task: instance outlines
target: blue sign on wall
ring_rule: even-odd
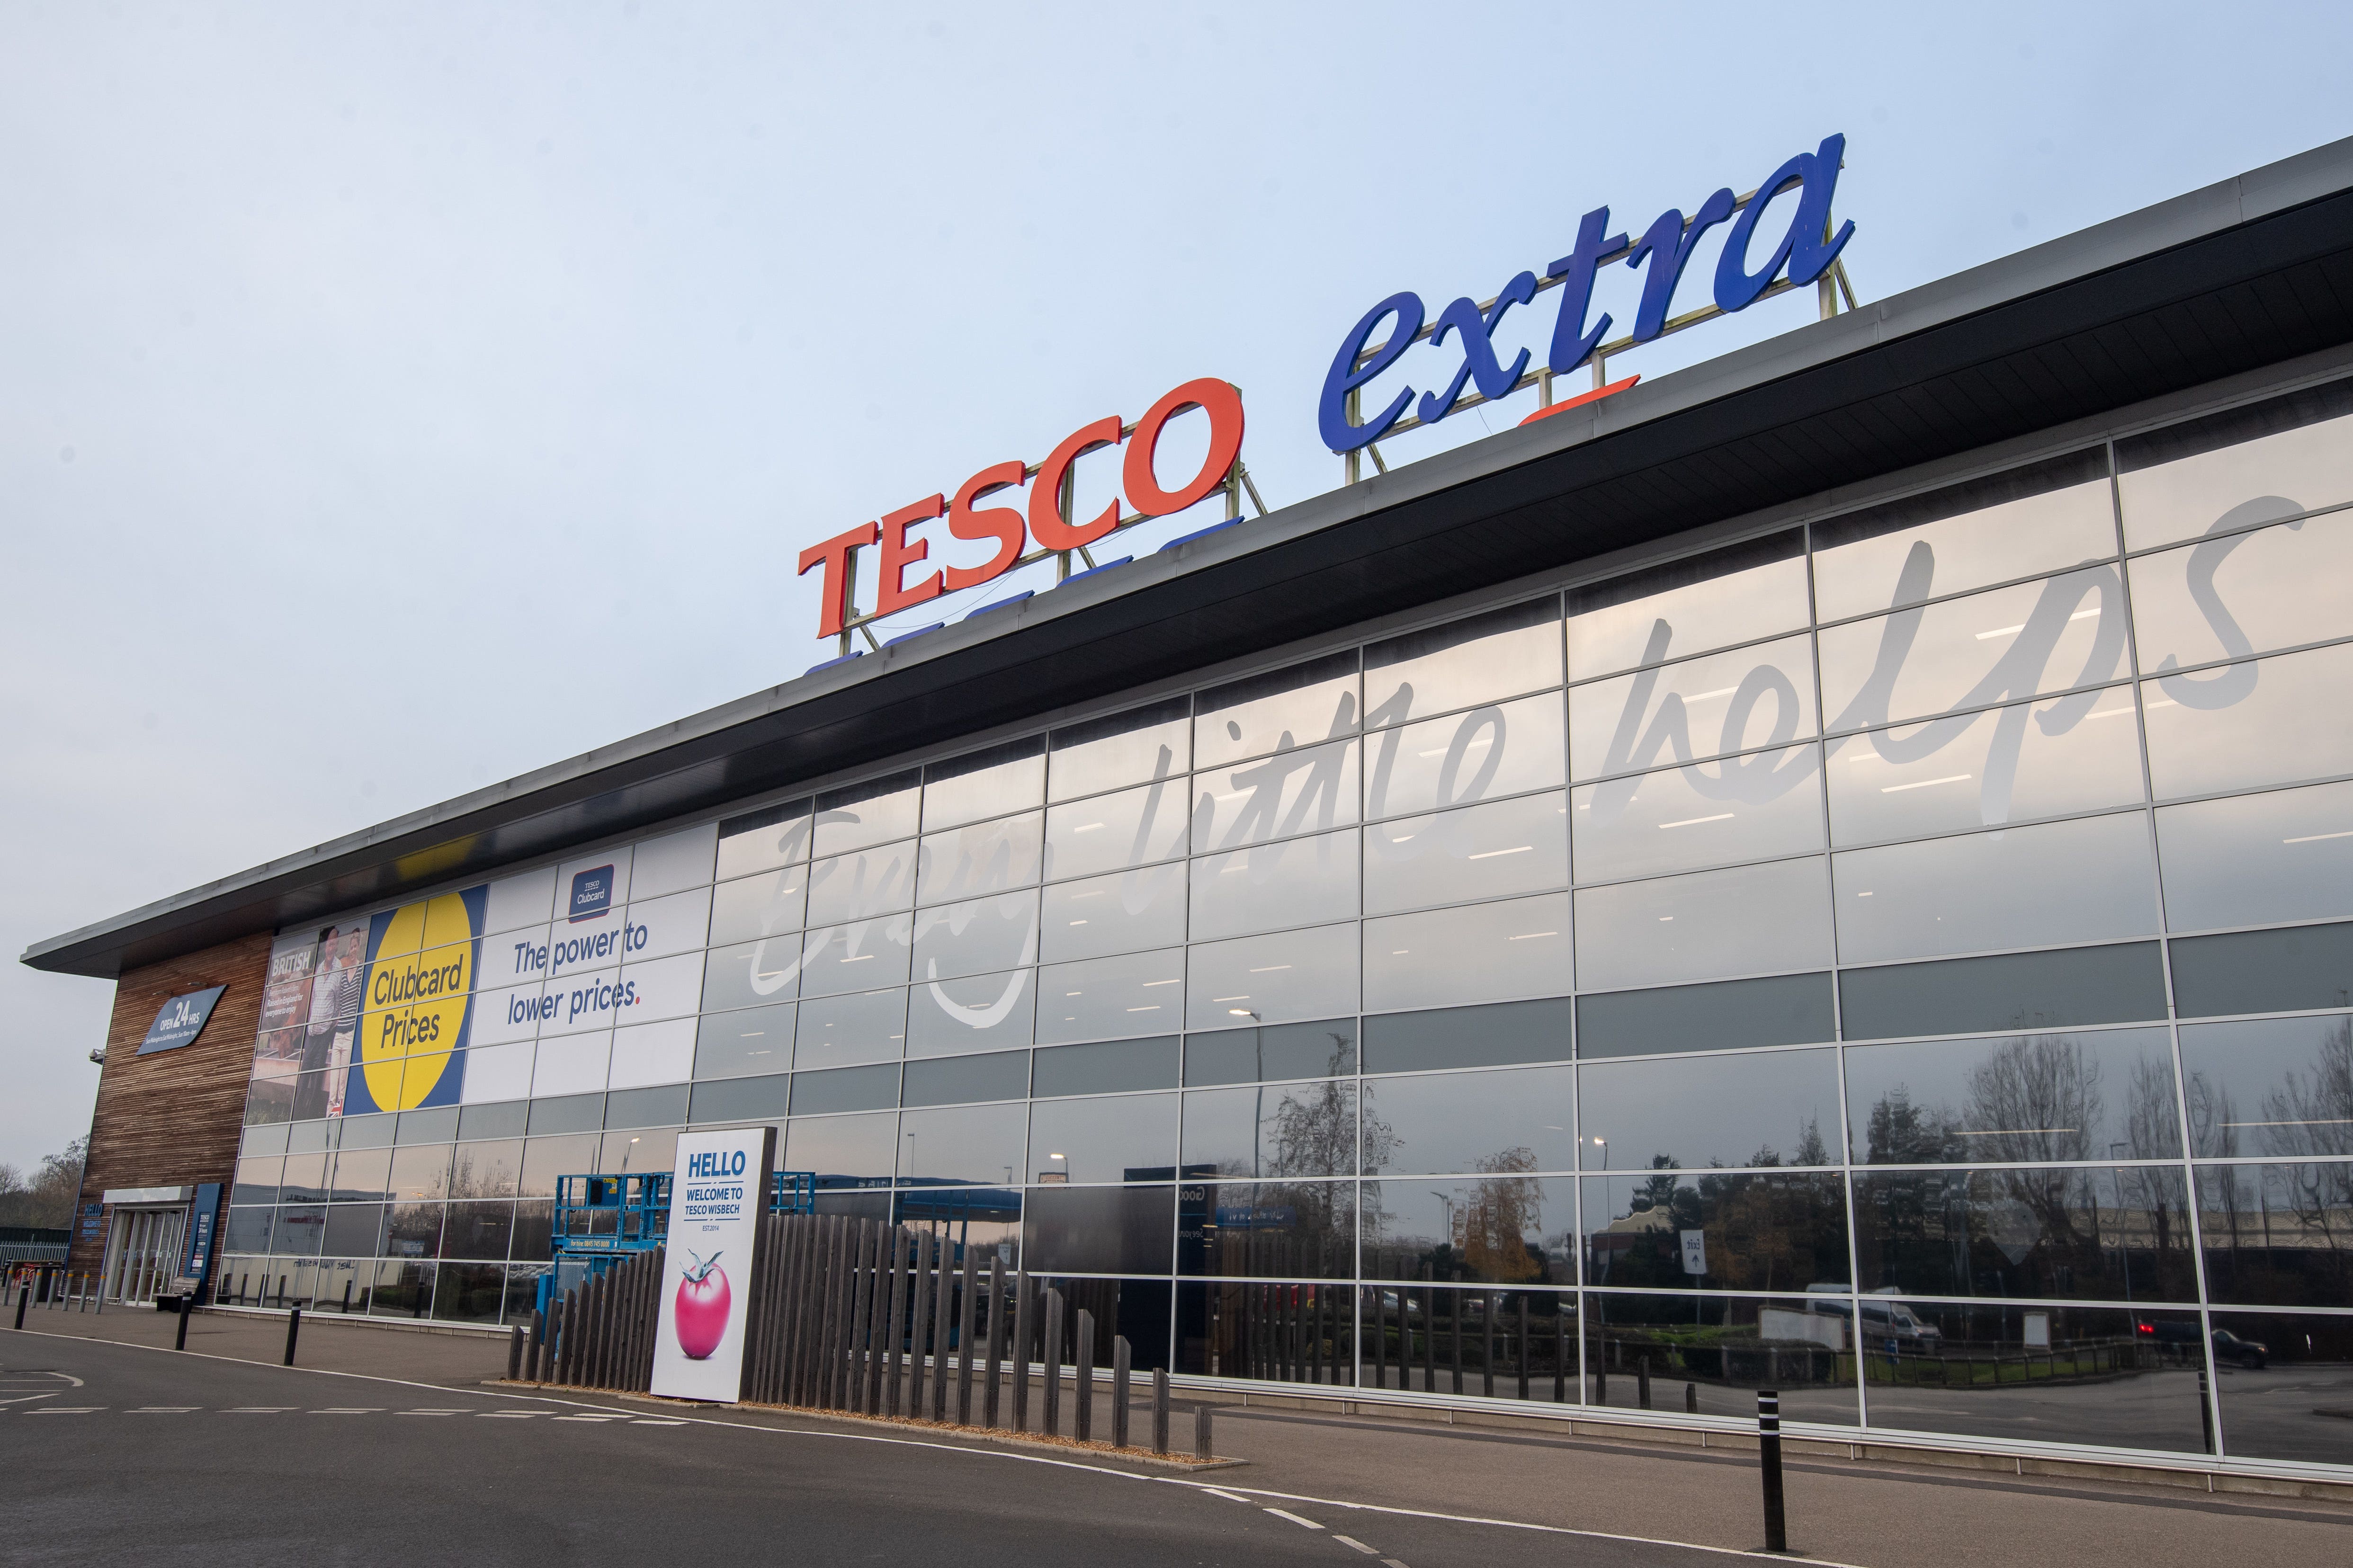
[[[615,881],[615,865],[607,865],[576,873],[572,881],[568,911],[569,921],[575,922],[597,917],[608,912],[612,907]]]
[[[185,1277],[195,1279],[200,1289],[208,1273],[213,1256],[222,1190],[220,1184],[201,1184],[196,1186],[188,1234],[187,1247],[180,1272]]]
[[[174,997],[160,1009],[135,1054],[142,1056],[187,1046],[198,1037],[227,987],[223,984]]]

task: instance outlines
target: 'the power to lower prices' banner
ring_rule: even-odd
[[[651,1391],[659,1396],[733,1403],[741,1397],[749,1296],[758,1230],[771,1181],[776,1151],[773,1126],[682,1134],[673,1176]]]

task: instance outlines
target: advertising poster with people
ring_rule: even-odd
[[[754,1250],[776,1152],[774,1126],[685,1134],[680,1138],[674,1172],[651,1390],[658,1396],[730,1404],[741,1398],[750,1282],[754,1277]]]

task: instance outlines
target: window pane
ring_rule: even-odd
[[[2177,931],[2338,917],[2353,914],[2353,784],[2342,783],[2164,807],[2156,814],[2168,927]]]
[[[1500,1173],[1472,1181],[1419,1179],[1362,1184],[1362,1278],[1537,1286],[1574,1283],[1574,1183],[1568,1178],[1545,1178]]]
[[[1357,1068],[1356,1023],[1352,1017],[1190,1034],[1184,1040],[1184,1082],[1187,1087],[1353,1075]]]
[[[1828,781],[1832,833],[1839,843],[1904,838],[2138,803],[2143,798],[2138,721],[2132,688],[2107,689],[2090,706],[2077,699],[1991,710],[1906,731],[1888,730],[1829,742]]]
[[[724,880],[807,860],[811,833],[810,801],[804,799],[769,807],[720,823],[715,879]]]
[[[1559,601],[1546,597],[1372,644],[1365,649],[1366,725],[1388,724],[1557,685],[1563,680]]]
[[[2353,611],[2340,587],[2353,574],[2353,513],[2338,513],[2244,533],[2232,534],[2132,562],[2129,568],[2140,667],[2152,673],[2353,635]]]
[[[1380,732],[1367,741],[1366,816],[1376,817],[1437,809],[1560,785],[1565,763],[1562,700],[1555,692]]]
[[[1195,768],[1207,770],[1245,758],[1355,733],[1359,726],[1357,652],[1351,650],[1234,682],[1197,695],[1194,726]]]
[[[1789,533],[1569,592],[1567,637],[1569,679],[1579,680],[1749,641],[1806,626],[1809,616],[1807,573],[1800,535]]]
[[[282,1156],[245,1156],[237,1162],[230,1202],[237,1204],[271,1204],[277,1201],[280,1192],[280,1173],[284,1163]],[[348,1195],[355,1198],[363,1194],[354,1192]]]
[[[390,1171],[392,1194],[396,1199],[414,1201],[447,1197],[448,1191],[448,1177],[454,1149],[447,1144],[408,1145],[396,1150]]]
[[[1571,989],[1570,897],[1565,892],[1366,921],[1363,927],[1365,1007],[1368,1011],[1399,1010],[1566,994]]]
[[[815,1172],[819,1187],[833,1188],[889,1185],[894,1171],[897,1143],[897,1113],[888,1111],[868,1114],[795,1118],[786,1127],[781,1161],[786,1169]]]
[[[800,1071],[901,1058],[903,1054],[908,993],[902,988],[809,999],[799,1007],[793,1066]]]
[[[2043,1162],[2179,1158],[2180,1147],[2170,1047],[2163,1029],[2130,1029],[1849,1047],[1845,1058],[1853,1160],[1873,1164]]]
[[[760,1005],[793,997],[797,992],[802,956],[802,938],[798,932],[788,932],[774,940],[761,941],[711,951],[706,956],[702,1006],[706,1011]]]
[[[1856,1246],[1862,1279],[1909,1294],[2125,1300],[2195,1300],[2196,1291],[2183,1175],[2179,1166],[2092,1169],[2077,1167],[1893,1173],[1855,1176]]]
[[[2353,924],[2338,923],[2178,939],[2168,944],[2176,1005],[2182,1017],[2342,1007],[2353,1003]]]
[[[1818,728],[1811,638],[1799,637],[1570,689],[1568,699],[1571,777],[1579,779],[1648,768],[1664,763],[1778,746],[1816,734]]]
[[[1388,1073],[1567,1059],[1571,1054],[1572,1003],[1564,998],[1403,1013],[1365,1018],[1363,1055],[1366,1073]]]
[[[809,923],[821,926],[907,910],[913,902],[917,844],[911,839],[816,861],[810,868],[807,911]]]
[[[2197,1167],[2197,1178],[2207,1285],[2211,1300],[2264,1305],[2341,1307],[2353,1300],[2353,1236],[2347,1232],[2347,1215],[2353,1213],[2353,1163],[2301,1163]]]
[[[894,839],[911,837],[917,832],[920,812],[919,774],[909,772],[828,793],[818,798],[812,853],[818,859]]]
[[[992,1050],[1029,1044],[1033,1035],[1035,971],[1024,969],[993,974],[921,983],[912,988],[907,1055],[919,1058]]]
[[[1039,879],[1042,847],[1043,814],[1029,813],[934,834],[921,841],[919,900],[925,903],[983,895],[1029,885]]]
[[[1046,766],[1043,737],[1030,737],[945,763],[933,764],[925,770],[923,826],[926,833],[1039,805],[1043,798]]]
[[[899,1113],[899,1181],[922,1184],[969,1184],[1003,1182],[1006,1171],[1018,1171],[1029,1142],[1029,1105],[961,1105],[954,1110],[912,1110]]]
[[[1356,1084],[1351,1079],[1325,1079],[1308,1082],[1187,1091],[1185,1096],[1182,1160],[1186,1172],[1254,1178],[1354,1175],[1357,1153]]]
[[[1820,635],[1822,698],[1830,732],[1872,727],[2049,691],[2113,680],[2126,672],[2122,577],[2112,564],[1823,629]],[[1939,591],[1938,585],[1923,583],[1906,599]]]
[[[1049,880],[1097,874],[1159,861],[1186,853],[1189,830],[1189,780],[1181,777],[1051,808],[1046,814],[1044,875]]]
[[[1713,766],[1695,765],[1620,778],[1572,791],[1576,873],[1579,881],[1608,881],[1822,849],[1823,838],[1820,752],[1811,745],[1725,761]]]
[[[2282,1375],[2272,1381],[2224,1374],[2217,1380],[2224,1447],[2233,1456],[2341,1465],[2345,1458],[2344,1420],[2312,1404],[2306,1391],[2317,1387],[2337,1394],[2344,1389],[2347,1367],[2353,1366],[2353,1315],[2263,1314],[2236,1311],[2211,1314],[2213,1360],[2254,1372],[2275,1366]]]
[[[1300,749],[1289,749],[1240,767],[1197,774],[1191,837],[1194,853],[1230,848],[1353,823],[1358,816],[1358,742],[1348,741]]]
[[[334,1205],[328,1207],[322,1250],[327,1257],[369,1258],[379,1256],[385,1214],[385,1205],[379,1203]]]
[[[920,910],[915,917],[913,972],[920,979],[930,980],[1011,969],[1033,963],[1039,954],[1039,893],[1033,889]]]
[[[1044,890],[1041,918],[1041,956],[1050,963],[1181,943],[1187,935],[1187,878],[1182,865],[1165,864],[1085,879],[1054,884]]]
[[[1356,916],[1360,901],[1357,833],[1351,830],[1311,838],[1285,840],[1193,860],[1190,864],[1190,931],[1196,939],[1211,939]]]
[[[1574,906],[1579,985],[1602,989],[1761,972],[1826,967],[1831,959],[1827,868],[1816,858],[1579,890]]]
[[[1033,1053],[1033,1094],[1038,1096],[1093,1095],[1136,1089],[1173,1088],[1178,1083],[1179,1039],[1173,1036],[1149,1039],[1069,1046]]]
[[[1816,606],[1820,619],[1829,621],[1897,608],[1905,599],[1898,585],[1915,552],[1926,552],[1940,593],[1949,593],[2115,557],[2118,544],[2105,454],[2094,449],[1814,525]]]
[[[1079,1187],[1032,1187],[1023,1194],[1022,1261],[1031,1272],[1118,1274],[1163,1273],[1169,1269],[1175,1238],[1175,1189],[1166,1186]]]
[[[1181,776],[1189,770],[1190,698],[1180,698],[1054,731],[1050,738],[1049,799],[1058,803],[1129,784]]]
[[[2256,517],[2283,515],[2353,500],[2353,422],[2348,416],[2353,390],[2340,383],[2179,425],[2116,443],[2126,542],[2132,550],[2200,535],[2242,505]]]
[[[508,1254],[513,1225],[513,1203],[472,1201],[451,1203],[447,1211],[441,1246],[441,1257],[452,1258],[504,1260]]]
[[[1583,1182],[1586,1283],[1615,1287],[1757,1289],[1848,1282],[1846,1211],[1836,1173],[1697,1174],[1663,1169],[1641,1175],[1585,1177]],[[1700,1232],[1698,1249],[1689,1249],[1684,1238],[1689,1232]]]
[[[2253,660],[2199,675],[2167,676],[2141,686],[2152,781],[2158,797],[2162,798],[2288,783],[2353,772],[2353,706],[2342,699],[2353,680],[2353,645],[2340,645],[2292,655]]]
[[[2179,1033],[2193,1151],[2200,1157],[2353,1156],[2353,1018],[2334,1015],[2184,1026]]]
[[[1369,1081],[1363,1087],[1362,1161],[1365,1174],[1462,1173],[1504,1171],[1570,1171],[1576,1168],[1572,1069],[1561,1066],[1494,1071],[1404,1076]]]
[[[600,1146],[600,1134],[587,1133],[529,1139],[525,1145],[519,1190],[522,1198],[553,1197],[558,1175],[593,1173]]]
[[[1835,1054],[1829,1050],[1719,1054],[1703,1058],[1588,1065],[1579,1069],[1583,1166],[1589,1170],[1725,1166],[1820,1165],[1840,1163],[1838,1072]]]
[[[1179,1275],[1237,1278],[1344,1279],[1353,1276],[1356,1260],[1356,1186],[1348,1182],[1187,1182],[1179,1190],[1176,1265]]]
[[[1178,1096],[1170,1093],[1045,1101],[1033,1106],[1029,1128],[1029,1180],[1084,1184],[1174,1180],[1177,1140]]]
[[[1816,1311],[1861,1310],[1863,1342],[1880,1352],[1864,1356],[1872,1425],[2010,1438],[2031,1431],[2036,1440],[2197,1452],[2207,1449],[2198,1323],[2195,1314],[2059,1305],[2033,1306],[1908,1302],[1867,1293],[1859,1299],[1810,1302]],[[2043,1379],[2018,1379],[2015,1368],[2043,1368]]]
[[[1321,1018],[1357,1011],[1359,933],[1354,922],[1198,946],[1189,950],[1187,1022],[1195,1028]]]
[[[2154,942],[2046,952],[2010,954],[1845,971],[1840,977],[1841,1026],[1847,1039],[1985,1032],[2011,1028],[2052,1028],[2162,1019],[2168,1015],[2162,961]]]
[[[1567,885],[1569,867],[1566,795],[1554,792],[1382,823],[1364,830],[1366,912],[1379,912],[1525,893]]]
[[[1586,994],[1577,999],[1577,1055],[1582,1058],[1810,1043],[1836,1038],[1831,977],[1826,974],[1785,975],[1701,984]]]
[[[453,1198],[509,1198],[517,1194],[523,1141],[516,1138],[459,1144],[456,1151],[449,1190]]]
[[[698,1022],[692,1076],[701,1079],[777,1073],[790,1068],[796,1007],[786,1004],[707,1016]]]
[[[908,978],[913,922],[912,915],[901,914],[807,931],[802,949],[801,988],[805,996],[902,983]]]
[[[1043,1044],[1128,1037],[1168,1032],[1181,1022],[1185,954],[1179,948],[1044,967],[1039,973],[1038,1042]]]
[[[1618,1408],[1637,1408],[1647,1392],[1646,1363],[1663,1380],[1684,1379],[1684,1395],[1700,1414],[1747,1419],[1756,1414],[1755,1390],[1775,1390],[1786,1419],[1852,1425],[1860,1417],[1849,1358],[1834,1347],[1848,1343],[1843,1325],[1820,1299],[1611,1293],[1585,1296],[1585,1357],[1591,1404]],[[1675,1401],[1671,1380],[1660,1403],[1672,1408]]]
[[[803,1115],[881,1110],[894,1105],[899,1098],[899,1067],[895,1063],[796,1074],[793,1078],[793,1110]],[[762,1119],[770,1119],[775,1112],[762,1112]]]
[[[979,1055],[965,1055],[908,1064],[902,1076],[901,1102],[904,1106],[941,1105],[1026,1099],[1029,1088],[1029,1053],[1023,1049]]]
[[[2132,813],[1845,852],[1833,857],[1841,955],[1849,963],[2001,948],[2020,948],[2145,934],[2158,930],[2154,868],[2147,820]]]

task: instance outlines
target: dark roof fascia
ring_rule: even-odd
[[[1443,452],[1139,561],[30,946],[21,960],[37,969],[102,976],[261,930],[389,898],[1072,704],[1566,563],[1620,552],[1692,529],[2331,346],[2353,336],[2353,144],[2350,138],[1642,384],[1616,396]]]

